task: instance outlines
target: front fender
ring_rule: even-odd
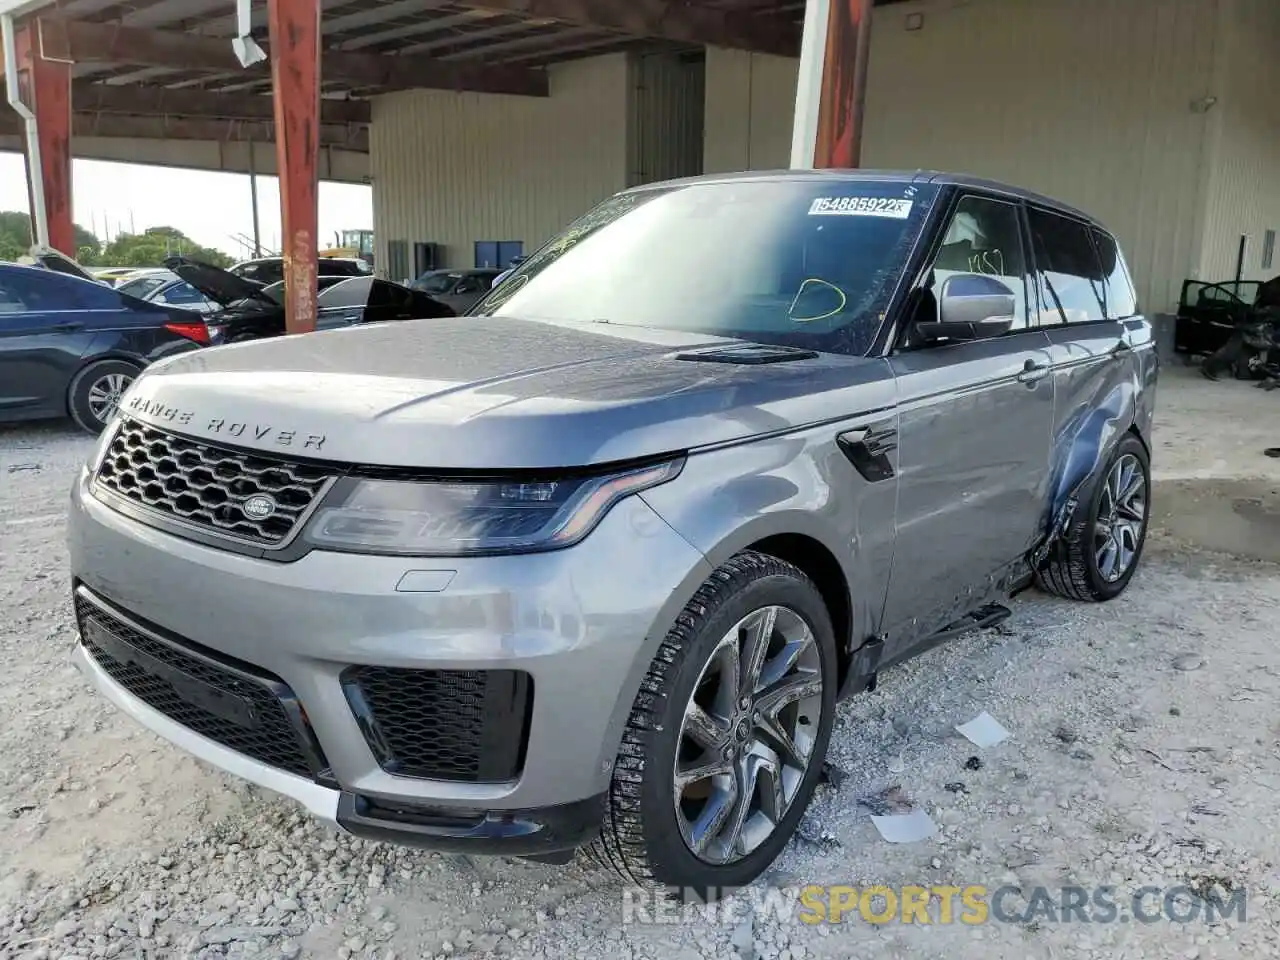
[[[800,432],[702,453],[690,457],[677,483],[655,487],[642,495],[652,508],[714,566],[766,539],[782,536],[807,539],[836,559],[850,594],[850,635],[858,641],[877,632],[882,614],[893,552],[896,478],[871,483],[861,477],[834,441],[840,425],[825,425]]]

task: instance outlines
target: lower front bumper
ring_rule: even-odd
[[[125,713],[190,754],[244,780],[297,801],[322,822],[362,838],[440,850],[498,855],[539,857],[572,850],[591,840],[599,830],[604,806],[603,794],[570,804],[531,810],[491,811],[430,806],[371,798],[326,786],[260,762],[205,737],[170,719],[123,688],[93,660],[77,637],[72,662],[108,700]]]

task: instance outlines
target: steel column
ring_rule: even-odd
[[[18,97],[34,118],[34,137],[29,122],[25,131],[29,200],[35,243],[47,245],[74,259],[77,255],[73,225],[71,163],[71,66],[68,62],[45,59],[37,26],[27,24],[16,28],[14,35],[14,52]]]
[[[279,174],[285,287],[286,327],[287,333],[303,333],[315,330],[318,275],[318,189],[320,53],[320,0],[268,0],[270,54],[273,84],[277,162]]]
[[[795,168],[852,168],[860,165],[863,117],[873,0],[807,0],[793,133],[791,164]]]

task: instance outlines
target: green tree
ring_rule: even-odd
[[[220,251],[197,244],[176,228],[165,226],[151,227],[139,234],[120,234],[103,248],[99,261],[102,266],[133,266],[142,267],[159,266],[166,257],[180,255],[219,267],[229,267],[233,261],[231,257]]]
[[[0,260],[15,260],[28,252],[33,242],[33,234],[29,215],[25,212],[13,211],[1,211],[0,216]],[[99,256],[101,249],[101,242],[92,232],[79,225],[73,225],[77,256],[81,263],[91,263]]]

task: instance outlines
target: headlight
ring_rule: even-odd
[[[676,477],[684,464],[682,459],[662,464],[608,475],[550,481],[435,481],[355,480],[343,495],[341,486],[334,489],[341,502],[321,507],[307,526],[306,539],[316,547],[353,552],[442,556],[523,552],[554,549],[581,541],[618,500]]]

